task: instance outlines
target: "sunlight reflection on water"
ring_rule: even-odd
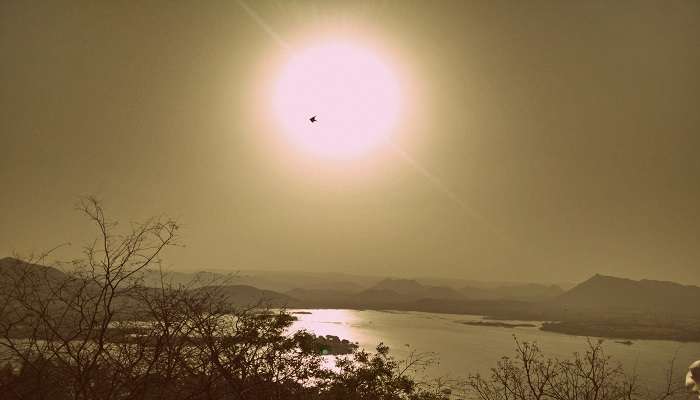
[[[585,337],[575,336],[541,331],[536,327],[509,328],[485,326],[471,326],[458,323],[464,321],[482,321],[481,316],[390,311],[320,309],[316,310],[289,310],[293,312],[308,312],[294,315],[299,319],[291,326],[290,331],[305,329],[318,335],[333,335],[358,343],[362,348],[373,350],[379,342],[387,343],[396,357],[405,357],[412,350],[437,353],[440,363],[428,371],[428,375],[462,377],[474,372],[488,373],[500,357],[513,354],[513,334],[517,335],[519,340],[536,341],[547,355],[560,358],[569,357],[572,353],[585,351]],[[642,379],[655,383],[664,380],[664,371],[677,352],[675,367],[679,379],[683,379],[688,364],[700,356],[700,343],[686,343],[652,340],[638,340],[629,346],[617,343],[613,339],[605,342],[606,353],[623,363],[628,372],[635,368]]]

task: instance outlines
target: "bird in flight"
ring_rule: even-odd
[[[313,123],[317,122],[316,115],[312,116],[309,120],[312,124]]]

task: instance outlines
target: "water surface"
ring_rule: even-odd
[[[455,378],[477,372],[488,373],[501,356],[513,355],[515,334],[522,341],[536,341],[549,356],[562,358],[568,357],[574,352],[583,352],[586,348],[586,338],[582,337],[542,331],[535,327],[524,327],[512,328],[463,325],[459,321],[482,321],[481,316],[394,311],[316,309],[312,310],[290,310],[310,313],[295,314],[299,319],[292,325],[293,330],[304,329],[319,335],[335,335],[358,343],[362,348],[373,350],[379,342],[387,343],[396,357],[404,357],[412,350],[435,353],[441,362],[429,370],[428,374],[434,376],[448,375]],[[622,363],[628,371],[636,370],[642,380],[656,386],[665,379],[663,374],[672,358],[676,355],[676,378],[681,383],[690,362],[700,359],[700,343],[687,343],[653,340],[637,340],[631,345],[620,344],[609,338],[604,345],[606,353]],[[504,321],[514,323],[523,321]]]

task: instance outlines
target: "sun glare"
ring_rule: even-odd
[[[347,41],[336,40],[317,43],[292,53],[278,74],[272,97],[272,104],[279,128],[289,142],[298,149],[317,157],[342,160],[353,159],[367,155],[385,144],[396,127],[401,106],[399,81],[388,64],[375,52],[366,47]]]

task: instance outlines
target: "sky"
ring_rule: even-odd
[[[170,250],[164,260],[174,269],[244,269],[334,271],[400,277],[428,276],[507,281],[576,282],[595,274],[700,283],[700,2],[591,1],[581,2],[533,1],[416,2],[408,1],[349,1],[69,2],[0,2],[0,160],[0,256],[38,252],[69,241],[54,257],[73,258],[96,231],[73,207],[80,196],[97,195],[111,216],[125,224],[155,215],[170,215],[181,222],[183,247]],[[353,160],[329,160],[302,154],[281,137],[266,89],[283,63],[311,39],[322,39],[336,29],[358,37],[390,62],[401,82],[404,108],[389,145]]]

